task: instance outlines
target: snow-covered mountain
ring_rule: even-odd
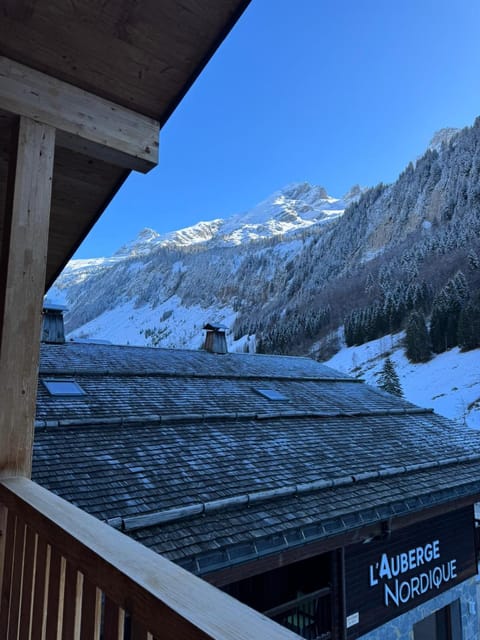
[[[271,242],[278,243],[281,258],[296,249],[299,241],[294,239],[297,233],[314,226],[319,228],[337,219],[349,204],[358,200],[363,190],[356,184],[342,199],[329,196],[323,187],[302,183],[290,185],[273,194],[250,211],[227,218],[200,222],[190,227],[162,235],[151,229],[143,229],[133,241],[121,247],[112,257],[83,260],[72,260],[48,295],[67,305],[67,328],[71,329],[71,337],[107,339],[117,343],[144,344],[161,344],[168,347],[199,347],[202,342],[201,326],[210,320],[232,326],[237,315],[231,304],[215,302],[210,306],[203,296],[185,303],[185,295],[174,295],[186,272],[205,273],[200,289],[205,292],[211,286],[215,287],[227,278],[233,278],[245,259],[245,247]],[[223,273],[212,279],[204,267],[199,271],[194,263],[213,260],[219,271],[222,267],[222,257],[228,253],[229,260],[224,265]],[[158,281],[158,287],[153,296],[141,292],[145,285],[145,277]],[[112,280],[122,282],[122,288],[112,286]],[[237,348],[246,348],[242,339]]]
[[[159,247],[177,248],[208,244],[209,248],[240,245],[252,241],[269,239],[280,235],[284,236],[315,225],[326,224],[342,215],[346,207],[359,199],[362,189],[357,185],[351,188],[347,194],[341,198],[330,197],[324,188],[306,183],[294,183],[276,192],[250,210],[224,219],[220,218],[209,221],[202,221],[192,226],[162,235],[151,229],[143,229],[134,241],[123,246],[116,252],[115,257],[128,257],[144,255]]]
[[[247,247],[275,243],[282,258],[298,246],[297,234],[314,226],[317,233],[341,216],[346,207],[359,199],[363,191],[358,185],[353,186],[345,196],[338,198],[330,196],[323,187],[298,182],[276,192],[249,211],[226,218],[200,222],[190,227],[162,235],[149,228],[143,229],[133,241],[121,247],[112,257],[71,261],[48,295],[67,305],[67,326],[74,330],[71,336],[94,337],[133,344],[158,343],[161,335],[162,345],[169,347],[180,346],[197,347],[202,339],[199,327],[204,323],[212,320],[232,325],[237,315],[229,304],[205,305],[205,298],[199,299],[197,304],[183,304],[184,296],[174,296],[173,292],[192,262],[202,262],[198,252],[212,256],[215,264],[221,270],[221,256],[230,248],[227,271],[212,282],[204,270],[204,281],[215,287],[226,278],[233,277],[241,264]],[[157,293],[148,304],[138,304],[146,270],[150,275],[152,263],[156,264],[157,276],[161,276]],[[89,284],[93,282],[98,307],[93,308],[90,299],[87,308],[83,303],[85,290],[91,291]],[[112,288],[106,283],[120,273],[124,285],[122,289],[115,288],[118,297],[111,298]],[[169,319],[168,328],[158,328],[159,318]],[[105,286],[99,285],[100,280],[105,280]],[[128,281],[128,293],[124,288]]]
[[[66,316],[67,330],[72,337],[105,339],[118,343],[200,348],[203,339],[202,328],[206,322],[218,322],[230,326],[229,343],[232,350],[311,354],[324,360],[343,346],[337,332],[347,321],[350,341],[360,343],[404,328],[409,313],[416,309],[429,316],[440,299],[447,300],[456,272],[463,272],[455,281],[464,283],[467,288],[461,302],[473,301],[480,288],[480,120],[473,127],[458,131],[449,129],[438,133],[423,156],[406,168],[395,183],[367,189],[354,188],[342,198],[332,197],[321,187],[300,182],[275,193],[249,211],[229,218],[220,217],[163,236],[151,229],[142,230],[137,238],[118,250],[113,257],[70,262],[49,295],[60,296],[69,309]]]

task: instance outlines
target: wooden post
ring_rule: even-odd
[[[0,612],[2,607],[3,579],[5,564],[6,536],[7,523],[7,519],[8,511],[6,507],[0,503]],[[0,613],[0,621],[2,617]]]
[[[42,302],[44,293],[55,138],[55,128],[21,117],[19,123],[16,153],[12,154],[10,169],[12,174],[8,194],[2,247],[0,281],[0,387],[2,395],[0,406],[0,476],[24,475],[30,477],[37,384]]]
[[[346,629],[346,613],[345,590],[345,571],[344,548],[334,550],[331,554],[331,569],[332,591],[332,638],[335,640],[345,640],[347,636]]]

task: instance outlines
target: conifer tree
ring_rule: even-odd
[[[431,356],[431,344],[424,316],[419,312],[414,312],[410,315],[406,329],[406,354],[409,360],[414,363],[425,362],[429,360]]]
[[[469,253],[468,254],[467,258],[469,269],[472,271],[476,270],[480,268],[480,260],[475,250],[471,249]]]
[[[446,306],[441,299],[437,297],[434,302],[431,315],[430,324],[430,338],[433,350],[436,353],[440,353],[448,349],[446,336],[447,314]]]
[[[447,283],[433,301],[430,325],[430,335],[432,347],[434,352],[439,353],[450,349],[458,344],[458,331],[459,319],[461,311],[468,301],[470,294],[467,282],[463,273],[459,271]]]
[[[468,299],[470,295],[468,284],[466,280],[465,276],[462,271],[457,271],[453,278],[449,282],[446,286],[452,288],[452,295],[461,303]]]
[[[390,357],[387,357],[381,370],[377,375],[378,381],[378,386],[385,391],[396,396],[403,397],[403,392],[401,386],[400,380],[396,372],[394,364]]]
[[[367,276],[365,286],[365,292],[367,295],[371,294],[374,290],[376,285],[375,280],[371,272]]]
[[[458,344],[462,351],[466,351],[480,347],[480,301],[477,296],[477,299],[468,303],[461,311],[458,323]]]

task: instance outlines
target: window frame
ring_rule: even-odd
[[[56,378],[41,378],[41,381],[50,396],[57,397],[79,397],[87,395],[87,392],[81,387],[79,383],[72,378],[64,378],[60,379]],[[74,386],[71,390],[67,391],[55,391],[50,385],[67,384]]]

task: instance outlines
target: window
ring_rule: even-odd
[[[461,627],[460,600],[456,600],[451,604],[437,611],[414,625],[413,629],[414,635],[414,640],[461,640],[462,636]]]
[[[255,391],[266,398],[270,400],[277,401],[288,401],[288,398],[279,392],[273,389],[255,389]]]
[[[79,396],[86,395],[86,393],[80,386],[80,385],[73,380],[68,380],[66,379],[60,380],[42,380],[42,382],[50,394],[54,396]]]

